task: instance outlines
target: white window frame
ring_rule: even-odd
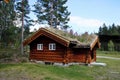
[[[43,50],[43,44],[37,44],[37,50]]]
[[[56,50],[56,44],[54,43],[49,43],[49,50]]]

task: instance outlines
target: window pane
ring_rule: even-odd
[[[56,49],[56,45],[54,43],[53,45],[53,50],[55,50]]]
[[[56,44],[54,43],[50,43],[49,46],[49,50],[56,50]]]
[[[43,50],[43,44],[37,44],[37,50]]]

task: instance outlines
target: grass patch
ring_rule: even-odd
[[[120,60],[106,59],[100,58],[96,61],[98,62],[102,62],[107,64],[107,66],[100,69],[98,69],[98,73],[96,74],[101,74],[103,71],[102,78],[104,79],[99,79],[100,80],[120,80],[120,66],[119,68],[120,64],[119,65],[120,61]],[[99,75],[99,77],[100,77],[100,76]],[[97,79],[97,80],[98,80],[98,79]]]
[[[45,65],[40,64],[28,63],[22,63],[20,64],[0,64],[0,79],[2,79],[9,80],[10,78],[15,80],[16,79],[22,80],[24,77],[24,79],[33,80],[82,80],[80,79],[85,80],[93,80],[93,79],[92,75],[87,75],[89,74],[85,72],[88,71],[89,68],[86,66],[76,66],[78,65],[67,67],[61,67],[57,66]]]
[[[91,66],[91,67],[80,65],[75,65],[67,67],[63,67],[57,66],[47,65],[31,63],[27,63],[11,64],[0,64],[0,79],[11,80],[24,80],[22,79],[29,80],[120,80],[120,69],[119,65],[120,66],[119,62],[120,62],[119,60],[103,59],[97,59],[97,62],[103,62],[107,64],[108,65],[104,67],[100,66]]]
[[[87,66],[79,65],[74,65],[67,67],[56,66],[48,65],[39,64],[27,62],[23,63],[0,63],[0,80],[120,80],[120,60],[107,59],[101,58],[97,58],[97,62],[102,62],[107,64],[108,65],[104,67],[102,66],[89,66],[91,67]],[[105,54],[104,52],[100,52],[100,50],[97,55],[117,57],[120,58],[119,55],[119,53]]]
[[[120,58],[120,52],[114,51],[101,51],[97,50],[97,56],[106,56],[113,57]]]

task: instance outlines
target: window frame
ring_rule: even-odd
[[[42,52],[43,48],[43,44],[41,43],[39,44],[37,44],[37,50],[41,50]]]
[[[49,43],[49,50],[56,50],[56,44],[54,43]]]

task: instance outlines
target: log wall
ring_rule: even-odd
[[[64,60],[64,55],[66,51],[66,47],[51,39],[45,36],[40,36],[40,37],[33,41],[30,45],[30,59],[34,60],[38,60],[48,62],[63,62]],[[49,43],[56,43],[56,50],[49,50]],[[43,44],[43,50],[37,50],[37,44],[41,44],[39,43]]]
[[[92,50],[84,48],[86,49],[79,48],[81,49],[73,49],[73,53],[71,58],[70,61],[73,62],[77,62],[86,63],[90,63],[96,61],[96,50],[94,49]]]
[[[36,39],[32,42],[30,44],[30,54],[29,59],[31,60],[35,60],[47,62],[54,62],[52,63],[56,62],[65,63],[65,64],[67,63],[76,62],[85,63],[89,63],[95,61],[96,61],[96,49],[90,50],[90,48],[72,48],[66,47],[63,45],[43,35],[42,35]],[[49,43],[55,43],[56,45],[56,50],[49,50]],[[43,50],[37,50],[37,44],[43,44]]]
[[[83,49],[73,49],[73,53],[75,54],[72,55],[71,62],[81,62],[85,63],[86,59],[86,57],[87,51]]]

